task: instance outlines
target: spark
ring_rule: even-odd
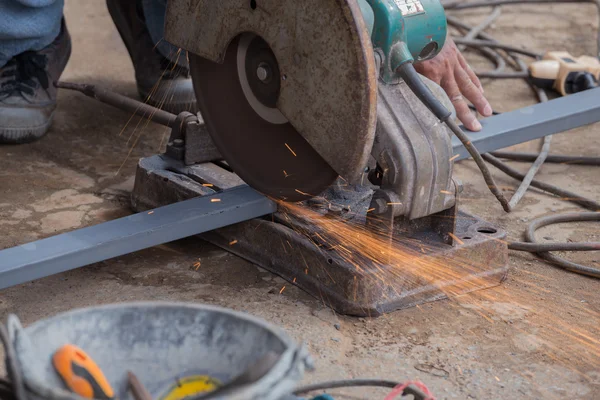
[[[294,157],[297,157],[297,155],[291,147],[290,147],[286,142],[285,145],[289,151],[293,154]]]
[[[221,202],[221,199],[211,199],[211,202],[216,203],[217,202]]]
[[[457,158],[461,155],[457,154],[455,155],[449,159],[449,161],[453,161],[457,159]]]
[[[238,243],[238,240],[234,240],[230,242],[229,245],[232,246]]]
[[[286,172],[288,171],[284,170],[283,171],[285,178],[288,178],[290,175]]]
[[[206,184],[202,184],[202,186],[207,187],[214,187],[214,185],[209,183],[204,183]]]
[[[293,283],[296,283],[296,279],[297,281],[296,276],[293,280]]]
[[[286,286],[284,285],[279,292],[279,294],[282,294],[283,292],[286,288]]]
[[[398,202],[391,202],[387,203],[387,205],[401,205],[404,203]]]
[[[369,213],[375,210],[375,208],[371,208],[367,210],[367,213]]]
[[[148,215],[150,215],[154,214],[154,211],[150,211],[149,213],[148,211]]]
[[[448,233],[448,234],[454,241],[460,245],[464,245],[464,242],[455,235],[453,233],[449,232]]]
[[[295,189],[296,192],[303,195],[307,196],[311,196],[312,197],[309,193],[303,192],[297,189]]]
[[[440,193],[450,195],[454,194],[453,193],[449,191],[444,190],[440,190]]]
[[[200,269],[201,263],[199,262],[197,262],[193,265],[195,269],[195,271],[198,271],[199,267]]]
[[[499,382],[500,382],[500,380],[497,376],[493,377]]]

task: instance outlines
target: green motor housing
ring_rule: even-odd
[[[367,26],[371,32],[373,46],[382,59],[382,65],[381,78],[386,82],[391,83],[397,81],[396,69],[406,62],[418,62],[434,58],[445,44],[447,32],[447,22],[444,9],[439,0],[358,0]]]

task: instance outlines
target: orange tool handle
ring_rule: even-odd
[[[102,371],[89,355],[75,345],[67,344],[55,352],[53,356],[53,365],[56,370],[67,387],[73,392],[84,398],[99,400],[111,400],[115,398],[113,389],[108,382]]]

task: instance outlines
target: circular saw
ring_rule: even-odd
[[[400,80],[397,70],[402,64],[432,58],[442,48],[446,35],[446,22],[442,6],[438,0],[307,0],[303,1],[261,0],[171,0],[168,5],[166,39],[189,52],[190,67],[200,111],[213,141],[231,168],[246,182],[264,194],[286,201],[300,201],[320,194],[340,176],[350,183],[357,182],[362,178],[371,156],[381,158],[374,154],[381,104],[380,84],[395,86]]]

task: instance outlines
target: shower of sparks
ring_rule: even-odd
[[[291,147],[290,147],[286,142],[285,145],[289,151],[293,154],[294,157],[297,157],[297,155]]]
[[[279,202],[280,213],[290,222],[297,219],[302,224],[292,224],[297,232],[307,238],[330,259],[339,259],[355,270],[354,288],[348,288],[350,294],[359,292],[362,285],[375,281],[380,284],[392,295],[398,290],[427,286],[434,287],[480,316],[488,324],[498,324],[498,317],[493,317],[497,312],[491,305],[501,302],[529,309],[531,313],[553,322],[545,326],[545,332],[535,333],[547,354],[558,362],[589,380],[584,369],[576,368],[573,359],[579,364],[600,365],[600,342],[595,332],[562,320],[554,313],[532,309],[520,305],[514,293],[502,287],[480,291],[475,290],[491,286],[487,274],[491,267],[487,262],[474,259],[467,253],[454,252],[450,258],[446,253],[436,253],[435,249],[420,241],[399,235],[391,235],[385,228],[374,225],[368,226],[329,215],[325,216],[302,205]],[[528,287],[528,293],[537,294],[541,297],[551,292],[540,285],[538,280],[546,276],[541,275],[534,280],[523,279],[529,271],[521,270],[521,274],[510,278]],[[582,319],[600,318],[600,313],[586,307],[586,303],[572,301],[573,312],[578,312]],[[511,324],[511,328],[526,334],[525,328]],[[322,272],[335,284],[327,267]],[[488,236],[490,240],[505,244],[503,240]],[[460,239],[452,233],[448,234],[458,243]],[[302,251],[294,250],[298,256],[302,256]],[[558,341],[556,336],[564,339]],[[308,267],[304,272],[308,275]]]

